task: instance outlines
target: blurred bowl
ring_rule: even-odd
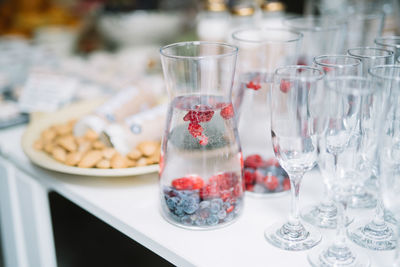
[[[175,38],[181,33],[184,21],[184,17],[179,12],[174,12],[148,11],[139,10],[127,13],[114,13],[112,14],[106,13],[99,18],[99,30],[105,37],[121,46],[145,45],[150,44],[160,44],[168,42]]]

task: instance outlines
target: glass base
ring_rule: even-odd
[[[394,225],[397,225],[397,221],[395,217],[391,211],[385,209],[384,212],[384,219],[385,221]]]
[[[350,200],[348,204],[349,207],[355,209],[370,209],[375,207],[377,203],[376,199],[372,194],[365,192],[358,194],[353,194],[350,198]]]
[[[361,253],[356,253],[346,246],[338,246],[334,245],[324,248],[315,250],[311,252],[308,256],[308,260],[311,265],[315,267],[366,267],[370,266],[369,260],[367,256]]]
[[[321,240],[321,233],[316,229],[312,226],[308,226],[308,224],[306,229],[301,223],[297,224],[293,224],[289,222],[283,223],[277,223],[272,225],[265,230],[264,235],[268,242],[276,247],[287,250],[292,251],[300,251],[309,249],[313,247],[318,244]]]
[[[373,250],[391,250],[395,248],[397,242],[395,233],[392,229],[387,223],[377,224],[373,221],[363,221],[365,222],[360,222],[353,225],[348,228],[347,233],[350,240],[351,240],[359,246]]]
[[[301,216],[303,220],[312,225],[322,228],[332,229],[336,229],[337,225],[337,209],[336,204],[320,203],[317,205],[313,205],[307,206],[301,210]],[[350,224],[353,220],[353,218],[346,217],[346,225]]]

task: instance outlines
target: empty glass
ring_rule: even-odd
[[[274,155],[270,133],[270,122],[266,123],[266,118],[269,118],[271,98],[267,97],[271,89],[273,73],[276,68],[285,65],[292,65],[296,64],[303,34],[292,31],[281,29],[267,29],[250,28],[233,32],[233,43],[239,47],[237,79],[235,86],[236,90],[234,105],[236,113],[239,109],[238,122],[238,128],[244,159],[244,177],[246,189],[251,195],[261,196],[276,195],[290,189],[290,183],[287,174],[279,164]]]
[[[366,77],[368,74],[368,69],[376,65],[389,64],[393,64],[393,52],[385,49],[372,47],[360,47],[348,49],[347,53],[352,56],[359,58],[362,62],[362,75]],[[366,188],[366,184],[373,189],[372,191],[376,190],[376,175],[377,167],[375,162],[372,168],[376,168],[375,169],[370,177],[358,177],[357,179],[359,183],[353,189],[354,192],[350,201],[348,205],[352,208],[372,208],[376,207],[376,199],[373,193],[369,192]]]
[[[198,42],[183,42],[162,47],[160,51],[165,80],[169,96],[169,106],[165,130],[162,141],[159,176],[161,208],[162,214],[167,220],[175,225],[192,229],[207,229],[229,224],[235,220],[242,212],[244,190],[242,181],[243,161],[238,136],[234,111],[231,101],[231,91],[238,48],[234,46],[220,43]]]
[[[353,12],[349,12],[346,15],[347,29],[346,48],[356,47],[363,46],[371,46],[374,44],[374,40],[376,36],[381,36],[384,24],[384,12],[357,12],[355,9]]]
[[[324,199],[316,205],[308,206],[302,209],[301,214],[302,218],[313,225],[323,228],[329,228],[334,229],[337,225],[337,208],[335,204],[328,195],[330,185],[328,177],[324,174],[325,172],[321,171],[324,183]],[[331,78],[349,75],[359,75],[361,72],[361,60],[352,56],[342,55],[322,55],[314,58],[314,65],[323,69],[326,75],[326,77]]]
[[[323,81],[324,74],[321,69],[304,66],[287,66],[279,68],[275,71],[273,87],[271,91],[271,110],[271,132],[273,148],[278,161],[289,175],[291,185],[292,201],[290,218],[287,222],[274,224],[265,230],[265,238],[273,245],[283,249],[296,251],[310,249],[321,241],[321,233],[311,225],[304,226],[299,220],[298,201],[301,181],[304,174],[315,166],[318,156],[317,139],[323,128],[325,99]]]
[[[379,146],[381,194],[383,202],[386,208],[392,212],[397,220],[398,224],[398,230],[400,230],[400,200],[399,196],[400,192],[400,170],[399,165],[400,159],[399,155],[400,120],[399,106],[400,100],[400,66],[396,65],[388,65],[384,66],[377,66],[370,69],[370,74],[374,80],[378,82],[380,87],[385,91],[390,93],[389,102],[386,106],[385,115],[385,119],[381,121],[380,130]],[[397,246],[394,262],[392,266],[400,267],[400,237],[399,239],[400,231],[398,231]]]
[[[320,155],[318,164],[321,170],[330,180],[330,193],[338,206],[338,215],[336,240],[331,244],[324,248],[318,249],[310,253],[308,258],[311,265],[324,267],[331,266],[369,266],[369,259],[363,255],[357,255],[348,245],[346,241],[346,211],[351,192],[352,184],[358,175],[364,175],[367,171],[358,163],[360,146],[352,140],[355,132],[360,131],[360,124],[363,127],[369,124],[369,112],[380,104],[380,98],[377,97],[376,92],[367,79],[359,76],[340,76],[332,79],[328,79],[326,83],[326,89],[328,92],[329,103],[326,107],[328,114],[328,121],[326,130],[319,140]],[[360,123],[360,121],[365,122],[365,124]]]
[[[346,28],[344,21],[328,17],[309,16],[305,17],[297,17],[286,19],[283,24],[293,30],[303,33],[303,42],[298,63],[298,65],[311,65],[314,57],[319,55],[328,54],[337,54],[342,52],[344,48]]]
[[[379,47],[386,49],[391,50],[395,53],[395,57],[397,58],[400,57],[400,36],[381,36],[376,38],[375,39],[375,44]]]

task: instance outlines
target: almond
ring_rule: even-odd
[[[56,146],[52,151],[52,155],[56,160],[62,162],[63,164],[66,160],[67,153],[66,152],[64,149],[58,146]]]
[[[78,167],[85,168],[90,168],[95,166],[102,158],[102,152],[98,150],[92,150],[86,153],[78,164]]]
[[[78,147],[76,143],[75,138],[71,135],[61,137],[57,142],[58,144],[59,145],[65,149],[70,152],[76,151]]]
[[[133,149],[132,151],[127,154],[127,157],[132,160],[136,160],[140,158],[142,156],[142,152],[141,151],[137,149]]]
[[[117,151],[113,148],[106,148],[102,150],[103,156],[106,159],[111,159],[114,155],[116,152]]]
[[[66,159],[65,164],[72,166],[76,166],[82,158],[83,154],[84,153],[80,152],[74,151],[75,152],[68,153]]]
[[[125,168],[127,167],[127,163],[125,157],[124,157],[118,153],[115,153],[113,157],[111,159],[111,168],[115,169],[116,168]]]
[[[152,141],[146,141],[139,143],[140,144],[136,147],[146,156],[150,156],[154,154],[157,149],[158,145],[159,146],[158,142]]]
[[[110,168],[111,167],[110,160],[104,159],[102,160],[100,160],[96,165],[97,168],[106,169]]]

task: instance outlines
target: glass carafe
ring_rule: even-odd
[[[266,28],[249,28],[233,32],[234,44],[239,47],[238,68],[236,78],[234,96],[235,111],[238,111],[238,129],[243,151],[244,163],[244,178],[246,189],[252,196],[261,196],[276,195],[290,189],[290,183],[288,175],[275,158],[270,133],[270,103],[275,100],[268,97],[271,89],[273,73],[277,67],[296,64],[303,34],[289,30]]]
[[[231,223],[241,214],[243,203],[243,194],[244,190],[242,180],[243,162],[233,107],[231,101],[231,92],[238,48],[227,44],[204,42],[184,42],[166,46],[160,49],[165,80],[169,96],[169,106],[163,139],[160,163],[160,191],[162,214],[170,222],[178,226],[193,229],[210,229]]]

